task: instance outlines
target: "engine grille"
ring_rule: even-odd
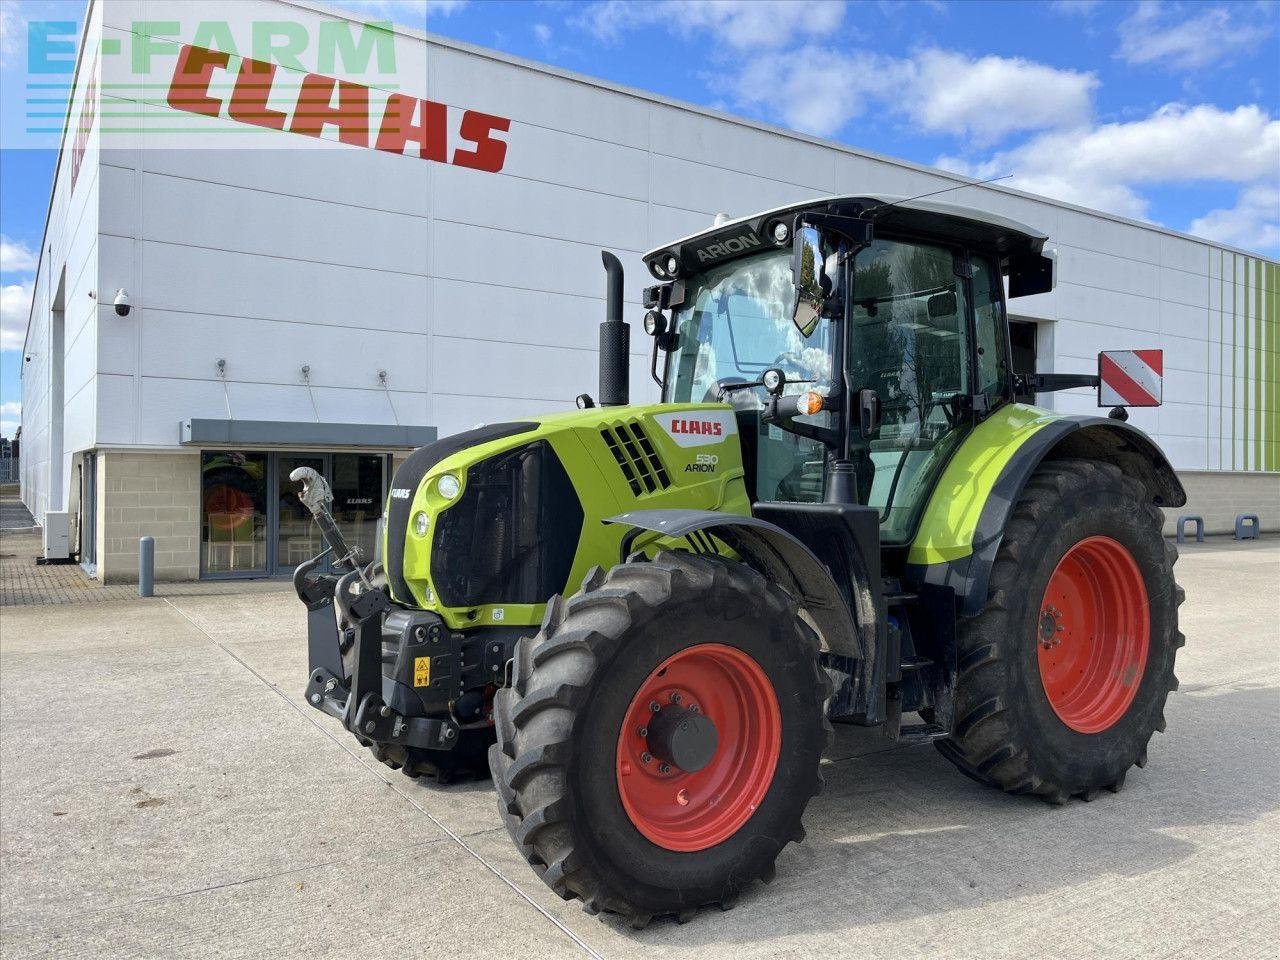
[[[438,514],[431,555],[431,579],[441,603],[449,607],[469,607],[494,603],[536,604],[565,589],[581,536],[584,513],[569,476],[548,441],[542,440],[492,456],[468,469],[466,490],[458,501]]]
[[[601,429],[601,436],[608,447],[635,496],[667,489],[672,484],[667,470],[640,423],[636,420]]]

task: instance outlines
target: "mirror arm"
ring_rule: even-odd
[[[1082,387],[1098,388],[1101,379],[1096,375],[1047,373],[1014,374],[1014,388],[1016,393],[1031,393],[1052,392]]]
[[[658,361],[659,349],[658,338],[656,335],[653,340],[651,359],[651,377],[661,390],[665,390],[665,377],[658,374]]]
[[[874,237],[874,226],[872,221],[854,217],[832,214],[814,213],[803,213],[797,217],[795,228],[797,232],[802,224],[812,226],[826,232],[838,234],[858,248],[871,244]]]
[[[768,425],[775,425],[788,432],[820,442],[829,449],[835,449],[839,444],[839,431],[834,429],[796,421],[781,417],[773,417],[766,411],[762,418],[762,422]]]

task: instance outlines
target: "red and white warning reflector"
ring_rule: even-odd
[[[1154,407],[1162,404],[1163,362],[1163,350],[1140,350],[1104,351],[1098,354],[1099,372],[1098,405],[1102,407],[1128,406],[1133,407]]]

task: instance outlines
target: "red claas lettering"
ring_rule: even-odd
[[[676,434],[694,434],[708,436],[723,436],[723,424],[717,421],[674,419],[671,422],[671,433]]]
[[[316,74],[306,74],[290,109],[279,109],[286,104],[269,105],[278,81],[276,64],[242,57],[227,104],[209,92],[214,69],[229,69],[231,54],[192,45],[181,46],[166,98],[173,109],[214,117],[225,115],[239,122],[320,138],[329,123],[337,128],[339,142],[401,154],[414,153],[421,158],[487,172],[500,172],[505,162],[508,143],[500,135],[510,131],[510,119],[472,110],[463,111],[456,134],[452,136],[447,105],[398,93],[389,94],[380,111],[370,105],[372,89],[364,85]],[[457,141],[450,156],[450,140]]]

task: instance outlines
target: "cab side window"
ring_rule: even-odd
[[[1010,373],[1005,332],[1006,324],[1002,297],[1003,289],[1001,275],[997,266],[986,257],[973,256],[971,261],[975,269],[972,283],[977,354],[977,391],[986,395],[992,407],[1008,394]]]

